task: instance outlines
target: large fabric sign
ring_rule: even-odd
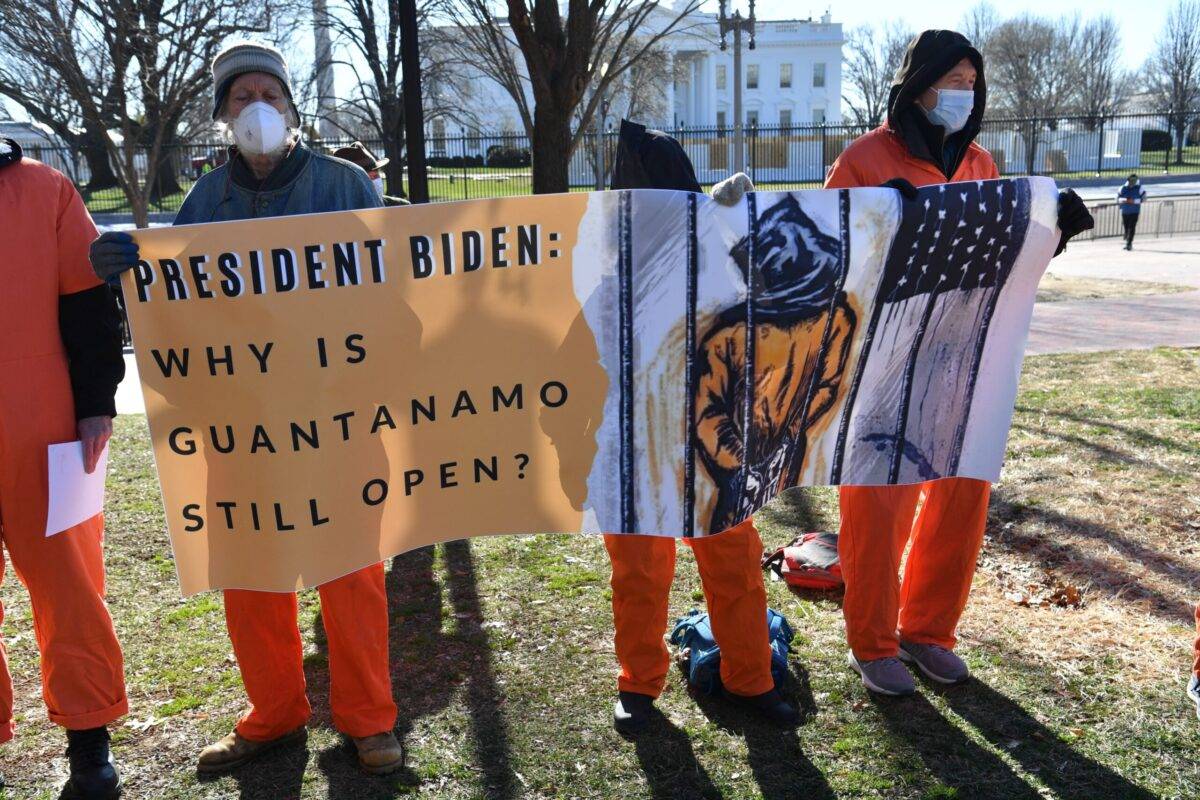
[[[1047,178],[929,186],[912,202],[885,188],[752,194],[733,209],[685,192],[641,191],[523,197],[179,227],[137,232],[143,260],[123,283],[182,592],[233,587],[280,591],[313,586],[416,546],[481,534],[585,531],[700,536],[725,530],[792,485],[909,483],[956,475],[995,480],[999,474],[1036,287],[1056,244],[1056,188]]]

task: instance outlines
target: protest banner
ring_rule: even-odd
[[[585,531],[697,536],[722,531],[792,485],[912,483],[951,475],[998,478],[1037,283],[1056,245],[1056,189],[1047,178],[927,186],[913,202],[885,188],[750,194],[737,208],[684,192],[644,191],[532,196],[176,227],[136,232],[142,261],[123,281],[170,533],[183,594],[221,587],[285,591],[315,585],[420,545],[484,534]]]

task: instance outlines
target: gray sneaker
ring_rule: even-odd
[[[958,684],[970,678],[969,668],[962,659],[946,648],[936,645],[900,641],[899,658],[905,662],[914,664],[931,680],[944,684]]]
[[[871,691],[885,696],[907,696],[915,693],[916,686],[910,673],[897,657],[887,657],[860,662],[851,651],[848,655],[849,666],[861,676],[864,686]]]

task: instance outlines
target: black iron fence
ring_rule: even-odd
[[[1191,122],[1181,138],[1169,123],[1176,114],[1128,114],[1103,117],[993,118],[986,120],[977,142],[990,151],[1003,175],[1041,174],[1061,179],[1108,176],[1200,173],[1200,111],[1186,115]],[[480,134],[467,136],[431,137],[426,141],[431,199],[443,201],[526,194],[533,188],[529,140],[522,134]],[[742,162],[750,176],[761,188],[794,189],[819,187],[833,162],[849,143],[868,129],[859,125],[749,126],[744,131]],[[175,211],[193,182],[226,159],[226,148],[218,142],[197,142],[166,148],[152,205],[155,210]],[[707,187],[729,175],[736,162],[734,132],[728,127],[682,127],[671,132],[689,154],[701,183]],[[617,133],[585,133],[571,158],[568,172],[571,189],[581,191],[607,186],[616,154]],[[68,148],[29,145],[26,154],[57,167],[83,188],[89,208],[95,213],[128,210],[120,188],[91,191],[87,187],[90,177],[85,158]],[[312,146],[328,151],[350,142],[337,140],[311,141]],[[386,170],[403,181],[403,159],[394,159]],[[383,142],[367,140],[365,145],[383,155]]]

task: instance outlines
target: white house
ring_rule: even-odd
[[[747,39],[743,38],[743,105],[746,125],[766,128],[834,124],[841,122],[842,25],[825,14],[821,19],[759,20],[756,27],[756,48],[749,51]],[[660,42],[668,63],[662,71],[666,85],[661,87],[664,102],[654,103],[654,116],[642,116],[637,120],[661,128],[731,128],[733,123],[733,44],[730,34],[726,51],[719,50],[719,30],[716,14],[695,12]],[[524,133],[516,106],[500,85],[480,73],[469,77],[476,94],[463,103],[465,114],[436,117],[428,123],[427,137],[432,141],[477,133]],[[674,12],[664,8],[651,15],[644,24],[648,34],[675,19]],[[604,124],[611,129],[625,111],[617,97]]]

